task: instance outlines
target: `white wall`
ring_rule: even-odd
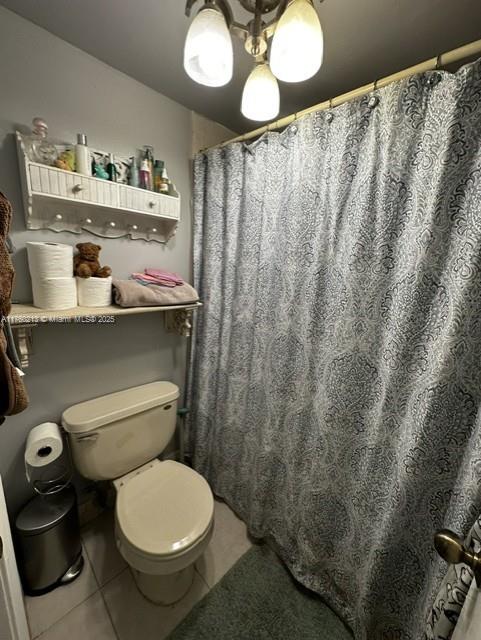
[[[52,240],[74,244],[94,237],[25,230],[13,132],[17,126],[29,125],[33,116],[43,116],[49,125],[52,137],[75,142],[77,132],[85,132],[91,145],[101,149],[130,154],[144,144],[153,144],[157,157],[166,161],[169,174],[182,195],[181,222],[176,236],[165,246],[138,241],[102,240],[102,263],[111,265],[116,277],[126,277],[133,271],[149,266],[162,266],[189,277],[191,234],[190,205],[191,190],[190,165],[192,142],[191,114],[187,109],[104,64],[0,6],[0,188],[12,202],[14,209],[12,237],[17,249],[14,258],[16,277],[14,296],[15,301],[29,301],[31,297],[25,247],[27,240]],[[34,354],[25,379],[30,398],[30,406],[24,413],[7,419],[0,427],[0,473],[3,478],[10,513],[15,512],[29,494],[23,471],[23,450],[26,434],[35,425],[47,420],[58,421],[64,409],[73,403],[109,392],[159,379],[169,379],[183,386],[185,367],[185,339],[164,333],[161,313],[119,318],[114,326],[60,325],[41,326],[34,330]]]
[[[192,111],[192,156],[200,151],[231,139],[237,136],[235,132]]]

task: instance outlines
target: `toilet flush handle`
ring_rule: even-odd
[[[76,441],[79,442],[90,441],[94,441],[98,439],[99,435],[99,433],[95,432],[93,433],[88,433],[81,435],[76,436]]]

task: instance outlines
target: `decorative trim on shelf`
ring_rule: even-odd
[[[114,305],[106,307],[76,307],[65,310],[46,310],[35,307],[30,304],[13,304],[8,320],[11,325],[20,359],[23,368],[27,368],[33,351],[33,334],[32,329],[43,324],[108,324],[114,322],[113,318],[120,316],[146,314],[144,313],[164,312],[164,323],[166,331],[186,338],[190,336],[192,316],[194,311],[202,307],[202,302],[184,304],[183,305],[165,306],[135,307],[124,308]]]
[[[33,352],[33,339],[32,330],[37,324],[27,324],[25,325],[17,325],[12,328],[17,352],[22,368],[28,368],[30,357]]]
[[[165,327],[167,332],[176,334],[185,337],[190,337],[191,335],[193,313],[192,309],[181,309],[179,310],[166,312],[165,317]]]
[[[27,157],[22,134],[16,132],[19,165],[24,204],[26,227],[33,230],[47,229],[56,232],[66,231],[77,234],[84,232],[103,238],[127,238],[133,240],[143,239],[148,242],[166,243],[176,232],[180,216],[180,195],[167,195],[141,189],[121,183],[112,182],[32,162]]]

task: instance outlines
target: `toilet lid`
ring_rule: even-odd
[[[116,504],[117,519],[122,532],[129,542],[143,553],[157,555],[166,555],[180,552],[193,544],[206,532],[213,518],[214,504],[212,492],[206,480],[191,468],[173,461],[164,461],[136,475],[119,488]]]

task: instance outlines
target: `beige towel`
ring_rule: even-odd
[[[133,280],[115,280],[113,281],[114,293],[114,297],[116,304],[123,307],[180,305],[197,302],[199,298],[198,294],[192,286],[186,283],[172,288],[155,285],[143,285],[138,283]]]

